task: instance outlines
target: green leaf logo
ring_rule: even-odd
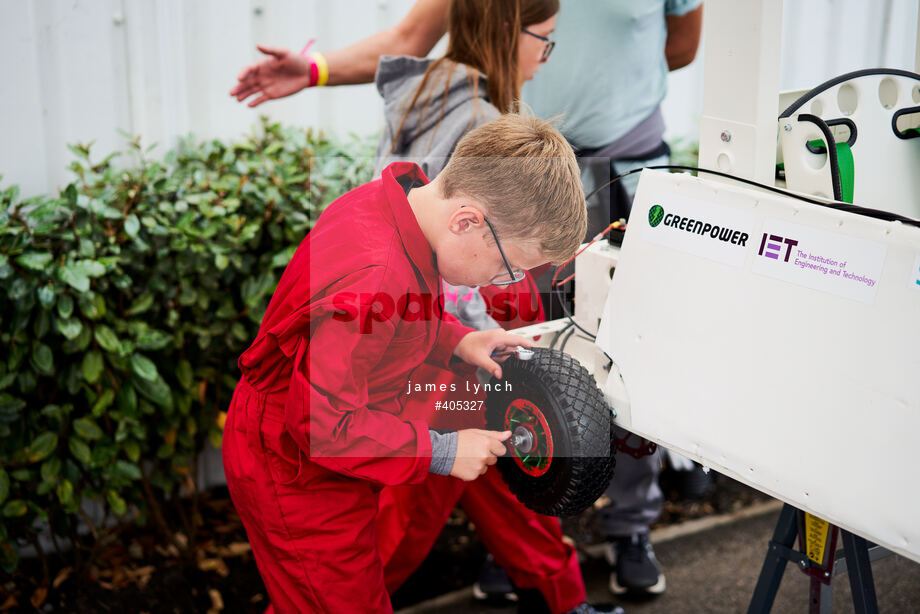
[[[659,205],[655,205],[650,208],[648,215],[648,220],[651,227],[655,227],[660,224],[664,216],[664,212],[663,208]]]

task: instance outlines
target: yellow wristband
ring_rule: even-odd
[[[310,55],[310,57],[317,67],[318,71],[318,78],[315,86],[324,86],[328,80],[328,65],[326,59],[322,54],[317,52]]]

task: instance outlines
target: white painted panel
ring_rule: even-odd
[[[920,228],[871,219],[725,183],[644,170],[613,282],[597,341],[619,367],[630,404],[619,403],[617,421],[630,430],[920,562],[920,495],[915,471],[917,435],[920,430],[920,284]],[[648,211],[657,204],[667,214],[700,200],[755,220],[752,241],[730,247],[743,255],[743,266],[705,258],[681,242],[665,246],[648,238],[664,228],[650,226]],[[848,259],[844,270],[879,276],[870,300],[840,285],[861,283],[855,277],[830,286],[818,277],[787,278],[758,267],[762,232],[790,235],[805,252]],[[715,239],[686,231],[687,238],[704,244]],[[610,396],[624,397],[610,377]],[[770,260],[769,265],[796,268],[794,261],[781,263]],[[722,223],[718,216],[705,221]]]
[[[43,115],[40,75],[36,46],[34,9],[33,4],[6,0],[0,3],[0,59],[0,82],[7,84],[0,98],[0,172],[3,176],[3,185],[17,182],[24,193],[31,194],[42,192],[48,184],[46,161],[47,157],[45,134],[46,126]],[[6,87],[16,91],[16,95],[8,95]]]

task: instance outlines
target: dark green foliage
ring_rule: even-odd
[[[56,196],[20,200],[15,185],[0,192],[0,568],[11,573],[17,566],[18,548],[46,525],[65,538],[78,541],[74,520],[84,500],[93,499],[122,520],[154,521],[164,537],[194,529],[194,512],[182,528],[172,527],[160,507],[195,492],[196,459],[206,445],[221,445],[220,412],[226,409],[238,374],[235,360],[253,338],[270,297],[289,259],[324,207],[336,197],[371,177],[372,147],[357,140],[344,148],[317,133],[263,123],[257,135],[233,143],[184,141],[161,160],[148,159],[136,139],[127,150],[92,163],[88,145],[70,147],[76,157],[70,168],[78,178]]]

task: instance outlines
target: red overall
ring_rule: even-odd
[[[401,402],[412,371],[425,361],[446,368],[458,341],[471,330],[444,316],[438,304],[439,282],[434,257],[396,178],[426,179],[415,164],[395,163],[386,168],[381,179],[355,189],[331,204],[299,247],[285,271],[263,319],[257,338],[238,361],[243,375],[235,391],[224,429],[223,458],[230,495],[245,527],[275,612],[390,612],[375,526],[379,490],[386,485],[421,483],[429,475],[431,444],[425,420],[407,420]]]
[[[387,588],[393,593],[422,562],[435,542],[454,506],[460,505],[474,524],[480,540],[519,587],[539,589],[553,614],[569,611],[586,599],[585,589],[575,549],[563,541],[559,522],[555,518],[539,515],[523,506],[512,494],[495,469],[491,468],[484,476],[472,482],[464,482],[447,476],[431,475],[422,483],[384,488],[380,495],[380,509],[376,523]],[[468,392],[465,379],[445,370],[424,364],[412,377],[418,381],[455,385],[456,392],[417,393],[405,408],[408,416],[426,418],[431,427],[442,429],[484,428],[485,420],[481,411],[432,411],[436,400],[460,401],[484,400],[485,394]],[[529,273],[524,282],[503,288],[492,286],[479,289],[491,308],[491,314],[505,329],[513,329],[545,320],[537,287]]]
[[[394,590],[425,557],[455,503],[461,504],[475,524],[482,540],[519,586],[540,588],[554,612],[563,612],[584,600],[584,588],[574,550],[562,541],[558,521],[534,514],[517,502],[494,470],[472,483],[430,474],[429,420],[434,428],[479,428],[483,422],[450,424],[443,414],[431,418],[432,402],[404,395],[406,382],[466,382],[445,369],[460,338],[469,331],[442,314],[438,300],[439,283],[432,255],[397,180],[402,174],[425,181],[415,165],[397,162],[386,169],[381,179],[350,192],[329,206],[289,263],[265,315],[255,342],[239,359],[243,376],[234,394],[224,430],[223,459],[230,494],[245,527],[275,612],[391,612],[387,589]]]

